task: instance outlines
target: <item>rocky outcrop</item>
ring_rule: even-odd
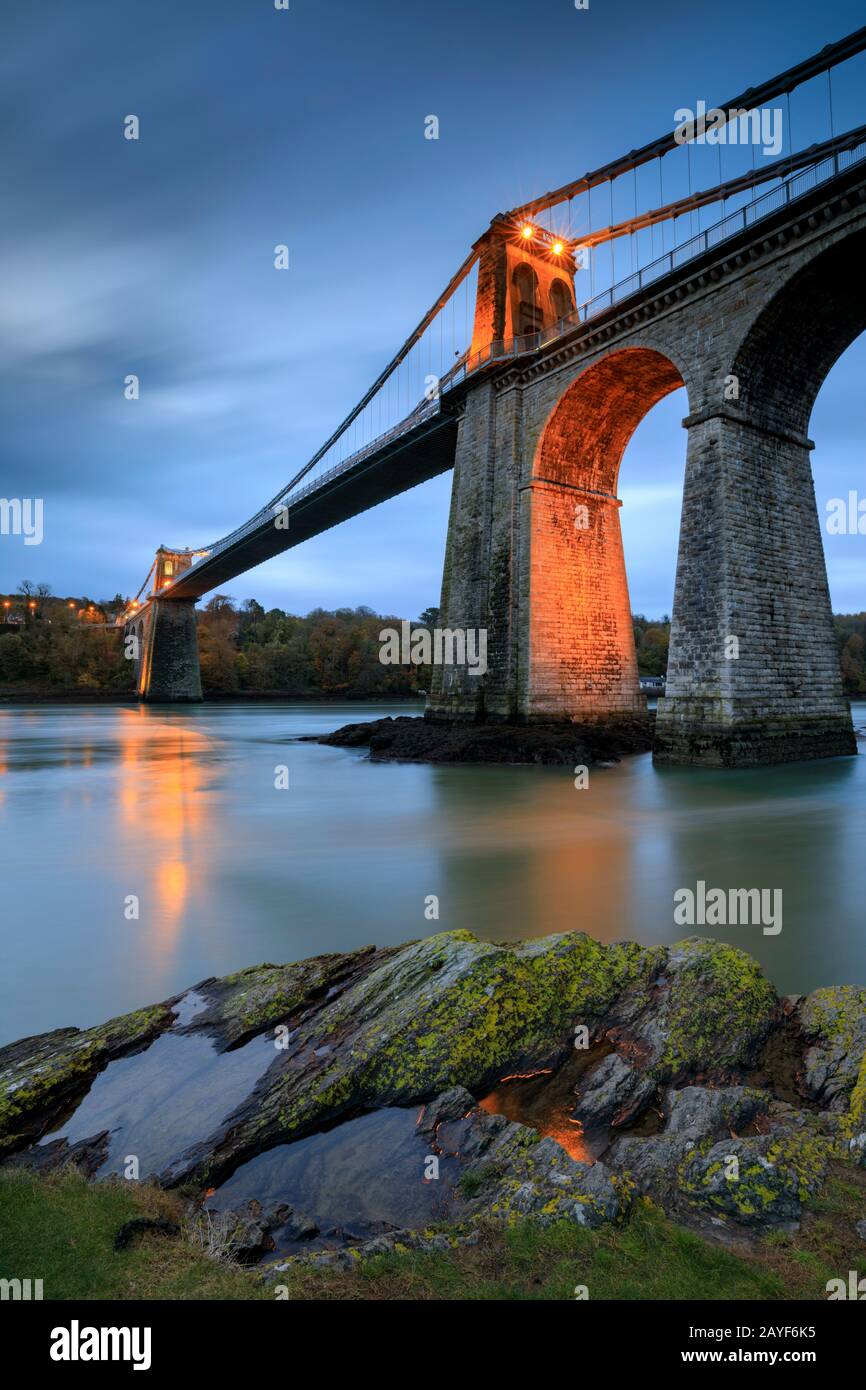
[[[519,1216],[530,1216],[546,1224],[564,1218],[592,1227],[619,1218],[624,1208],[613,1174],[602,1162],[591,1164],[575,1161],[551,1138],[541,1138],[535,1129],[479,1109],[469,1091],[457,1086],[427,1105],[419,1117],[417,1129],[428,1137],[435,1152],[459,1157],[463,1170],[461,1217],[491,1216],[507,1222]]]
[[[775,1102],[769,1093],[740,1086],[714,1089],[691,1086],[667,1093],[665,1100],[666,1123],[661,1133],[645,1138],[622,1137],[613,1144],[608,1161],[617,1169],[628,1172],[638,1192],[652,1197],[682,1218],[706,1217],[719,1226],[727,1217],[744,1226],[760,1227],[799,1220],[802,1202],[819,1190],[833,1146],[833,1125],[823,1132],[815,1117],[802,1115],[791,1107]]]
[[[561,1058],[576,1025],[586,1023],[593,1031],[626,983],[652,968],[652,955],[631,944],[607,947],[582,934],[567,934],[506,947],[478,941],[466,932],[442,933],[402,948],[301,1021],[245,1103],[230,1115],[222,1129],[184,1156],[162,1179],[171,1184],[195,1182],[214,1186],[251,1155],[364,1110],[413,1103],[459,1084],[479,1093],[506,1073],[548,1065]]]
[[[810,1042],[803,1064],[803,1087],[805,1094],[840,1118],[842,1131],[852,1154],[862,1166],[866,1166],[866,989],[850,986],[820,988],[798,1004],[799,1025]]]
[[[297,1025],[330,1003],[348,988],[394,955],[397,948],[383,949],[368,946],[354,952],[324,955],[284,965],[263,964],[245,969],[226,977],[208,979],[195,986],[193,992],[206,1000],[206,1007],[177,1028],[178,1032],[205,1033],[213,1038],[219,1051],[237,1048],[276,1023]]]
[[[438,721],[421,717],[389,717],[347,725],[329,734],[299,740],[352,748],[369,747],[371,760],[446,763],[479,763],[588,766],[601,762],[615,762],[625,755],[649,751],[652,747],[652,722],[649,716],[580,726],[566,721],[522,723]]]
[[[320,1234],[316,1222],[285,1203],[275,1203],[265,1207],[253,1198],[240,1210],[228,1210],[214,1214],[206,1209],[197,1214],[194,1223],[205,1246],[215,1246],[240,1264],[255,1264],[266,1254],[275,1249],[277,1236],[284,1240],[299,1242],[310,1241]]]
[[[804,1000],[781,1002],[751,957],[722,943],[693,938],[668,948],[601,942],[577,932],[503,946],[478,940],[465,932],[446,932],[391,950],[368,949],[281,966],[265,965],[195,986],[195,1010],[185,996],[84,1033],[66,1029],[0,1049],[0,1141],[15,1162],[50,1167],[53,1157],[94,1162],[106,1134],[67,1146],[59,1139],[34,1147],[58,1113],[115,1056],[144,1046],[162,1031],[206,1033],[223,1052],[273,1037],[273,1058],[242,1102],[158,1175],[164,1186],[214,1188],[253,1157],[371,1110],[419,1104],[418,1132],[432,1152],[460,1161],[459,1223],[488,1219],[574,1220],[588,1224],[623,1219],[633,1191],[653,1197],[683,1219],[750,1227],[797,1221],[803,1201],[819,1188],[827,1161],[844,1153],[861,1160],[866,1146],[862,1090],[866,1052],[866,990],[817,991]],[[509,1120],[478,1100],[526,1077],[569,1076],[563,1065],[588,1038],[587,1062],[578,1069],[569,1124],[603,1134],[596,1162],[582,1161],[509,1110]],[[304,1240],[316,1231],[315,1219],[279,1203],[234,1213],[237,1251],[257,1260],[276,1237]],[[768,1056],[792,1056],[789,1075],[775,1088]]]
[[[43,1132],[48,1124],[82,1097],[95,1077],[110,1061],[144,1049],[174,1020],[170,1002],[116,1018],[105,1024],[86,1030],[64,1028],[16,1042],[0,1049],[0,1154],[14,1150]]]

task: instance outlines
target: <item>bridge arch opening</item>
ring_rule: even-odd
[[[735,357],[731,370],[736,383],[738,409],[756,423],[806,436],[818,392],[836,361],[866,329],[866,292],[862,270],[866,253],[866,231],[850,234],[816,255],[790,277],[754,321]]]
[[[866,233],[854,233],[828,248],[791,277],[759,317],[741,345],[734,367],[741,384],[741,404],[747,413],[770,426],[809,436],[815,445],[810,462],[833,624],[845,695],[856,700],[866,697],[866,623],[861,579],[866,567],[866,488],[863,481],[861,440],[866,429],[866,409],[861,388],[866,372],[866,293],[860,268],[866,251]]]
[[[636,428],[660,400],[686,385],[682,371],[669,357],[649,346],[616,350],[585,370],[564,392],[546,421],[535,455],[531,484],[526,493],[530,510],[527,583],[529,648],[526,663],[524,701],[529,716],[583,720],[646,716],[646,701],[640,689],[630,599],[624,559],[617,490],[621,461]]]
[[[555,278],[551,283],[549,293],[552,315],[555,322],[563,318],[574,309],[574,300],[570,286],[562,278]]]
[[[866,404],[862,389],[866,374],[866,333],[862,334],[838,357],[821,386],[809,422],[809,434],[815,441],[812,466],[817,508],[821,527],[835,638],[839,654],[844,693],[858,703],[866,700],[866,615],[862,581],[866,570],[866,490],[862,460],[862,440],[866,432]],[[863,726],[862,707],[854,723]]]
[[[515,298],[514,310],[512,316],[517,336],[536,332],[542,327],[543,313],[539,300],[539,284],[538,277],[532,266],[525,262],[517,265],[512,273],[512,282]]]

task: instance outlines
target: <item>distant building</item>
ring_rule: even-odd
[[[649,692],[657,692],[664,691],[666,682],[664,676],[640,676],[639,681],[641,690]]]

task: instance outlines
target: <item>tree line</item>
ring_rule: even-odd
[[[197,612],[202,686],[206,695],[274,694],[289,697],[345,696],[350,698],[409,697],[430,689],[431,667],[386,665],[379,660],[381,629],[400,626],[400,617],[378,614],[368,607],[316,609],[303,616],[264,607],[253,598],[238,605],[228,595],[216,594]],[[48,586],[23,583],[15,593],[0,596],[0,686],[8,692],[35,693],[89,692],[126,693],[133,690],[134,673],[113,623],[129,602],[120,595],[99,603],[85,596],[54,596]],[[835,616],[834,624],[845,691],[854,696],[866,694],[866,613]],[[640,614],[632,616],[639,671],[643,675],[666,674],[671,620],[651,620]],[[431,607],[418,616],[415,626],[435,628],[439,609]]]

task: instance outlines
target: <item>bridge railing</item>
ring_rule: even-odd
[[[453,384],[492,362],[533,352],[562,336],[576,326],[609,309],[695,258],[734,236],[857,163],[866,158],[866,141],[848,150],[839,152],[796,174],[758,198],[724,217],[719,221],[583,303],[543,331],[491,343],[467,359],[455,377]]]
[[[206,553],[193,560],[192,565],[221,552],[265,524],[272,524],[283,509],[321,488],[334,478],[348,471],[366,458],[378,452],[391,442],[441,412],[440,398],[442,389],[446,388],[457,366],[439,382],[439,392],[434,396],[422,400],[404,419],[346,459],[317,475],[308,483],[286,494],[275,503],[263,508],[240,526],[211,546]]]

